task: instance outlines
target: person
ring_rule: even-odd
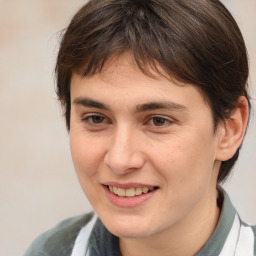
[[[245,44],[238,26],[229,12],[219,0],[90,0],[77,12],[63,34],[56,65],[57,95],[63,107],[70,139],[70,144],[75,170],[82,189],[96,211],[63,221],[54,228],[39,236],[26,252],[25,256],[107,255],[140,256],[147,255],[204,256],[229,255],[245,256],[255,255],[255,226],[249,226],[242,221],[221,185],[228,177],[237,159],[247,127],[250,109],[250,100],[247,90],[248,62]]]

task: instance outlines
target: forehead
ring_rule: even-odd
[[[91,96],[96,95],[100,98],[104,96],[104,100],[111,97],[112,99],[116,96],[122,98],[124,95],[129,96],[129,100],[136,99],[139,101],[165,100],[167,99],[175,101],[181,100],[185,103],[190,104],[198,102],[202,103],[202,102],[206,103],[204,95],[198,87],[193,85],[180,82],[166,74],[159,65],[157,68],[157,72],[154,68],[149,69],[150,74],[146,74],[139,69],[130,53],[125,53],[119,56],[110,58],[106,63],[102,70],[96,74],[84,77],[77,73],[73,73],[71,83],[71,98],[82,96]]]

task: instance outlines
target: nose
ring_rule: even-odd
[[[141,143],[139,138],[139,134],[137,134],[129,129],[125,127],[121,128],[121,126],[112,136],[112,138],[104,159],[105,164],[115,173],[119,175],[123,175],[139,169],[143,166],[145,161],[143,152],[140,147]]]

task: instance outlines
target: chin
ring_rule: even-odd
[[[151,232],[150,227],[152,226],[144,224],[140,221],[135,222],[127,219],[126,221],[114,221],[113,223],[109,222],[106,223],[108,224],[104,224],[109,231],[116,236],[122,238],[142,238],[150,235]]]
[[[131,227],[126,229],[118,227],[115,229],[108,229],[112,234],[120,238],[140,238],[147,237],[149,234],[146,232],[142,230],[135,230],[132,228]]]

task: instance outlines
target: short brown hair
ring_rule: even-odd
[[[200,88],[212,110],[214,128],[216,128],[219,122],[229,118],[231,111],[237,107],[237,98],[242,95],[246,97],[249,103],[249,97],[247,92],[248,64],[246,48],[240,30],[233,17],[221,2],[217,0],[91,0],[76,13],[71,22],[63,34],[56,65],[57,94],[63,106],[68,131],[70,127],[70,83],[73,72],[78,72],[86,77],[101,71],[108,59],[114,55],[119,55],[126,51],[130,51],[137,65],[145,74],[150,75],[149,67],[161,73],[156,66],[160,66],[168,76],[182,82],[192,84]],[[230,172],[239,155],[239,148],[235,155],[227,161],[222,162],[218,178],[218,183],[224,180]]]

